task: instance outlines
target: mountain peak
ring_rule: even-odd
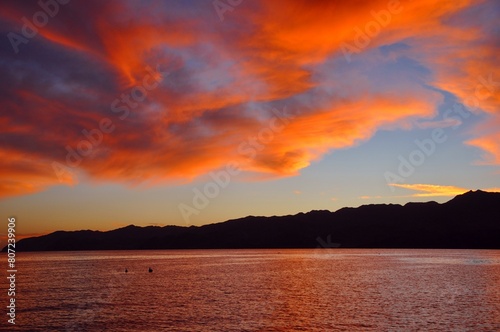
[[[471,190],[455,197],[446,203],[457,204],[472,203],[470,204],[479,203],[484,203],[492,200],[496,198],[500,197],[500,193],[494,192],[487,192],[479,189],[475,191]]]
[[[495,193],[489,192],[478,189],[476,190],[470,190],[467,192],[460,195],[455,196],[457,197],[485,197],[491,194],[497,194]]]

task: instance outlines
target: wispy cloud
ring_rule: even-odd
[[[360,196],[357,198],[365,200],[370,199],[379,199],[383,197],[381,196],[373,196],[363,195],[365,196]]]
[[[445,196],[454,196],[462,194],[468,191],[468,189],[453,186],[426,184],[390,184],[391,186],[420,192],[410,195],[412,197],[422,197]]]
[[[448,118],[450,119],[446,119],[437,121],[427,121],[417,122],[417,127],[418,127],[422,129],[435,128],[443,128],[455,126],[458,126],[462,124],[461,120],[460,120],[456,118]]]

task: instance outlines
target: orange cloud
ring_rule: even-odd
[[[0,165],[0,198],[28,194],[44,190],[51,186],[58,183],[68,185],[73,185],[77,183],[77,179],[70,173],[61,174],[59,179],[48,160],[44,161],[38,158],[34,159],[28,155],[20,153],[16,151],[9,151],[0,149],[0,157],[2,161]]]
[[[379,129],[412,128],[416,120],[433,118],[443,97],[428,86],[449,91],[465,102],[478,101],[479,108],[498,120],[499,93],[489,81],[490,72],[495,80],[500,74],[495,63],[499,48],[494,37],[475,26],[449,23],[450,18],[481,3],[477,1],[443,1],[437,6],[434,1],[401,1],[401,13],[391,15],[389,23],[347,64],[342,51],[343,42],[353,43],[357,28],[363,29],[374,20],[373,12],[388,10],[388,0],[318,3],[284,0],[262,2],[239,6],[224,25],[219,24],[210,2],[195,10],[182,3],[167,9],[160,1],[138,10],[133,2],[119,1],[72,3],[23,48],[18,59],[9,53],[0,69],[4,82],[0,86],[3,110],[0,116],[0,125],[6,138],[0,174],[0,196],[35,192],[60,183],[74,184],[80,171],[94,179],[133,183],[175,181],[189,181],[234,161],[248,173],[275,177],[294,175],[331,150],[351,147],[368,140]],[[102,140],[70,171],[56,175],[51,166],[54,161],[67,166],[67,147],[76,150],[88,137],[82,132],[97,129],[103,118],[110,119],[115,129],[110,133],[102,133]],[[490,126],[468,142],[490,153],[489,163],[500,163],[498,127]],[[170,73],[140,101],[123,99],[139,88],[148,72],[145,68],[158,66]],[[18,17],[31,14],[40,8],[13,3],[2,5],[1,19],[10,30],[18,29]],[[294,112],[278,130],[273,130],[273,108],[281,110],[286,107]],[[383,54],[379,47],[405,42],[409,48],[396,54]],[[398,66],[401,59],[411,59],[416,64],[403,70]],[[115,99],[125,113],[116,113],[112,106]],[[394,69],[377,72],[381,66]],[[423,126],[433,126],[433,122],[423,122]],[[449,60],[452,54],[460,64]]]
[[[458,187],[454,186],[447,186],[427,184],[390,184],[390,186],[412,190],[422,192],[420,193],[412,194],[411,197],[423,197],[444,196],[454,196],[462,194],[468,191],[468,189]]]
[[[467,141],[467,144],[481,148],[482,150],[486,152],[480,164],[496,165],[500,165],[500,132],[498,133],[490,134],[482,137]]]

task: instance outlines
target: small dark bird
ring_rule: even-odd
[[[128,273],[128,269],[125,269],[125,273]]]
[[[154,271],[153,270],[150,266],[149,268],[149,271],[150,273]]]

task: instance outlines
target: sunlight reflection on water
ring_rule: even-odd
[[[331,249],[281,250],[203,250],[18,253],[18,265],[17,328],[21,331],[239,331],[409,331],[415,330],[500,331],[500,252],[481,250],[375,250]],[[1,286],[6,290],[7,283],[3,280]],[[150,265],[155,272],[148,273]]]

